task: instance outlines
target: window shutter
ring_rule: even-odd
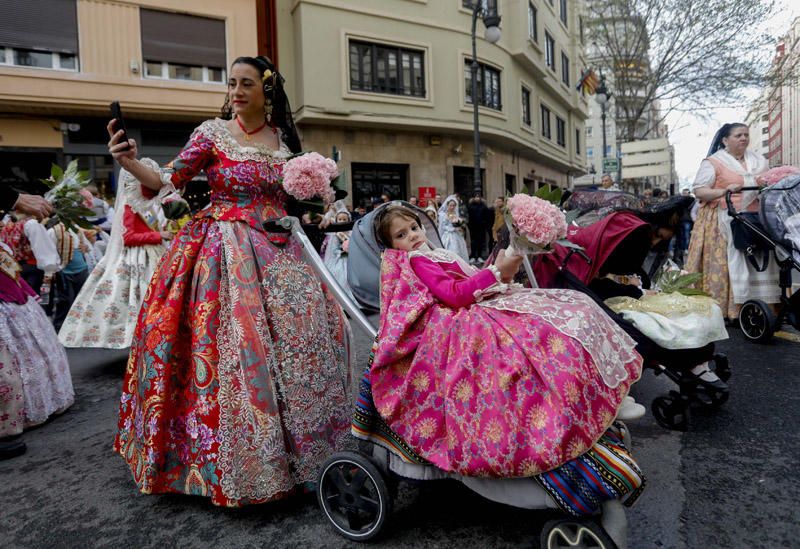
[[[227,68],[225,41],[225,21],[198,16],[146,9],[141,9],[142,54],[145,60],[178,64],[222,68]]]
[[[77,55],[78,51],[77,9],[75,0],[0,0],[0,47],[39,50]]]

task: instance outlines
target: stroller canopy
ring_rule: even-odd
[[[371,212],[356,221],[353,228],[349,246],[347,279],[351,290],[358,303],[363,307],[377,311],[380,309],[380,274],[381,256],[384,249],[375,236],[374,223],[376,217],[385,207],[401,205],[415,212],[420,219],[426,231],[427,238],[433,247],[442,247],[441,241],[434,223],[429,219],[424,210],[405,201],[393,201],[380,205]]]
[[[540,255],[533,270],[541,288],[555,287],[558,270],[565,268],[582,282],[587,285],[599,272],[610,256],[622,246],[626,248],[622,253],[614,254],[628,259],[630,264],[640,267],[649,249],[649,228],[646,222],[630,212],[613,212],[599,221],[586,227],[570,226],[567,236],[568,240],[582,247],[591,262],[574,253],[564,265],[570,253],[568,248],[555,244],[553,253]],[[621,271],[614,274],[626,274]],[[636,238],[630,238],[633,234]]]
[[[794,256],[800,260],[800,175],[796,175],[785,178],[779,182],[765,189],[762,193],[760,199],[760,221],[772,238],[789,247],[794,247]]]

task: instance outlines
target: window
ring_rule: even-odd
[[[225,41],[225,22],[221,20],[191,15],[147,9],[140,8],[142,52],[144,60],[144,76],[148,78],[193,81],[211,83],[224,83],[227,78],[225,68],[227,64]]]
[[[588,137],[592,137],[593,133],[593,127],[591,126],[587,126],[585,130],[586,132],[586,136]]]
[[[554,71],[556,70],[555,61],[555,41],[549,33],[545,32],[545,58],[546,64],[550,69]]]
[[[424,66],[424,51],[358,41],[350,41],[349,48],[350,67],[350,89],[355,90],[413,97],[426,97]]]
[[[593,147],[587,147],[586,151],[587,157],[588,158],[592,158],[593,156]]]
[[[482,9],[487,9],[487,4],[488,0],[462,0],[462,7],[467,9],[472,10],[475,3],[480,2]]]
[[[521,88],[522,106],[522,120],[525,125],[531,127],[530,97],[530,92],[527,88],[523,87]]]
[[[0,25],[0,65],[6,65],[46,69],[78,71],[78,45],[77,8],[75,0],[40,0],[35,2],[22,2],[6,1],[0,2],[4,19]]]
[[[769,145],[769,140],[762,140],[762,147],[768,147]]]
[[[568,9],[567,4],[568,0],[560,0],[560,18],[562,22],[565,26],[568,25]]]
[[[487,107],[497,110],[502,110],[500,79],[500,71],[492,67],[478,62],[477,79],[478,104]],[[465,73],[466,102],[470,104],[473,102],[472,95],[471,60],[465,58],[464,75]]]
[[[575,132],[575,144],[576,154],[579,155],[581,154],[581,146],[580,141],[581,133],[580,129],[576,129]]]
[[[548,139],[552,139],[551,138],[550,110],[545,106],[541,104],[541,116],[542,136]]]
[[[570,67],[569,60],[565,53],[562,50],[561,55],[561,64],[562,78],[562,82],[568,86],[570,85]]]
[[[556,140],[558,145],[565,147],[566,145],[566,128],[565,121],[559,117],[556,116],[556,128],[557,138]]]
[[[534,2],[529,2],[528,9],[528,32],[529,38],[535,42],[538,42],[538,31],[537,10],[533,3]]]
[[[764,127],[763,129],[762,127],[762,134],[767,134],[769,133],[769,129],[768,127]]]

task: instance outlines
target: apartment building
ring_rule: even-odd
[[[800,18],[796,18],[792,23],[787,33],[777,44],[773,69],[780,84],[768,90],[767,112],[768,120],[768,151],[766,155],[772,167],[782,165],[800,165],[800,82],[798,78],[800,63]]]
[[[305,147],[331,155],[334,146],[341,155],[340,168],[347,173],[352,200],[357,205],[385,193],[402,199],[416,193],[419,187],[435,187],[440,194],[473,192],[473,107],[471,93],[471,0],[298,0],[277,5],[277,38],[279,66],[293,92],[293,105]],[[481,145],[482,192],[491,197],[546,183],[567,186],[571,176],[585,169],[584,124],[589,104],[575,89],[576,80],[585,63],[580,38],[580,23],[575,0],[499,1],[502,36],[495,45],[484,41],[482,22],[478,22],[478,93]]]
[[[257,4],[251,0],[196,0],[189,2],[178,0],[36,0],[28,1],[0,0],[0,147],[0,183],[33,182],[48,175],[51,162],[64,163],[76,157],[83,168],[90,170],[95,181],[109,193],[114,166],[106,147],[110,100],[119,100],[123,106],[128,132],[139,144],[142,155],[167,162],[186,141],[192,129],[201,121],[218,114],[226,93],[227,67],[236,56],[255,53],[259,45]]]

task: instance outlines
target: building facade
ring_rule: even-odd
[[[800,82],[798,78],[800,63],[800,18],[796,18],[792,23],[787,33],[777,44],[773,69],[780,84],[768,90],[768,151],[766,155],[772,167],[782,165],[800,166]]]
[[[417,194],[419,187],[436,187],[438,194],[473,194],[473,107],[471,93],[471,0],[299,0],[278,4],[277,21],[279,68],[293,91],[292,100],[305,148],[331,155],[334,146],[341,156],[339,166],[346,174],[353,204],[365,204],[384,193],[400,199]],[[502,36],[495,45],[483,40],[483,23],[478,21],[477,42],[482,184],[480,189],[488,198],[546,183],[564,186],[585,167],[584,124],[589,103],[575,89],[580,69],[585,66],[576,1],[556,0],[534,0],[522,2],[500,2]]]
[[[228,66],[239,55],[269,54],[286,79],[286,87],[305,148],[331,156],[335,148],[353,203],[365,203],[385,192],[401,199],[417,193],[418,187],[435,187],[440,194],[473,192],[473,128],[470,66],[472,0],[230,0],[224,3],[208,0],[43,0],[32,2],[0,1],[4,16],[0,28],[0,182],[28,183],[47,176],[51,162],[63,164],[75,157],[106,193],[113,189],[114,166],[106,147],[110,101],[121,102],[129,135],[138,141],[141,155],[163,162],[170,160],[200,121],[218,115],[225,97]],[[574,89],[581,70],[585,65],[578,0],[532,0],[500,3],[502,37],[495,45],[483,40],[483,22],[478,23],[479,92],[482,192],[491,197],[546,183],[564,186],[585,168],[585,129],[588,101]]]
[[[137,140],[141,154],[163,162],[170,160],[200,121],[218,115],[226,93],[227,67],[236,56],[255,53],[259,40],[256,24],[259,15],[253,0],[228,0],[225,4],[211,0],[196,0],[190,3],[179,0],[37,0],[33,2],[0,1],[3,16],[0,25],[0,183],[26,184],[48,175],[51,162],[64,163],[76,157],[83,169],[89,169],[95,182],[109,194],[113,188],[114,166],[107,149],[110,101],[121,101],[129,136]]]

